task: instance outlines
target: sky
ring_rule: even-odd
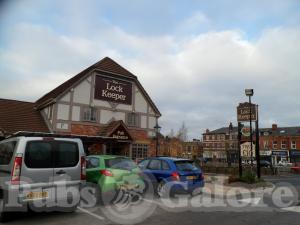
[[[136,75],[161,112],[160,125],[164,134],[169,135],[171,128],[176,132],[183,122],[188,129],[189,139],[200,138],[206,128],[211,130],[228,125],[232,122],[236,124],[236,107],[238,103],[248,101],[244,93],[244,88],[254,88],[254,94],[252,101],[259,105],[260,127],[270,127],[273,122],[281,126],[300,126],[300,103],[299,99],[300,79],[300,0],[217,0],[213,1],[191,0],[187,1],[175,0],[93,0],[1,0],[0,5],[0,98],[34,101],[63,82],[106,56],[110,57]]]

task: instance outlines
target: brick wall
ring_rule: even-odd
[[[71,127],[71,132],[72,134],[83,135],[88,135],[93,136],[98,135],[101,129],[102,128],[98,126],[86,125],[72,124]]]

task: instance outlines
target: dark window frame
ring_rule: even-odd
[[[152,170],[162,170],[162,165],[161,160],[157,159],[151,159],[151,160],[148,164],[147,169]],[[153,161],[158,161],[160,166],[160,168],[158,169],[154,169],[150,168],[150,166],[152,162]]]
[[[19,143],[15,140],[11,140],[13,141],[9,141],[1,143],[0,146],[2,145],[6,145],[10,143],[14,143],[14,145],[12,151],[8,154],[10,154],[9,156],[10,160],[9,158],[7,162],[6,160],[4,163],[1,163],[1,160],[3,159],[2,154],[1,157],[2,159],[0,160],[0,164],[1,166],[8,165],[10,164],[13,158],[14,153],[17,145]]]
[[[52,140],[48,141],[50,140],[44,141],[46,140],[33,140],[27,142],[25,147],[24,162],[27,168],[34,169],[49,169],[54,168],[52,169],[63,168],[70,168],[75,167],[78,165],[79,161],[79,148],[77,143],[75,142],[70,141]],[[46,143],[50,144],[51,148],[51,163],[46,167],[33,167],[27,163],[30,163],[27,161],[28,155],[28,148],[31,143]],[[73,144],[76,148],[76,161],[78,162],[71,164],[73,165],[64,166],[56,164],[55,158],[57,157],[58,145],[60,144]]]

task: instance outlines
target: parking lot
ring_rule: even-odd
[[[289,183],[296,188],[298,196],[294,196],[292,206],[286,207],[281,207],[272,203],[272,191],[259,196],[238,195],[216,196],[212,197],[206,193],[194,197],[182,195],[178,198],[170,199],[160,199],[156,197],[152,199],[145,198],[137,203],[128,204],[124,203],[113,206],[102,206],[98,205],[90,208],[83,208],[79,207],[74,213],[60,213],[56,212],[48,213],[22,213],[14,214],[13,217],[7,224],[71,224],[75,225],[78,224],[153,224],[193,224],[201,222],[208,224],[215,224],[219,223],[228,224],[257,224],[258,222],[264,224],[298,224],[298,220],[300,211],[299,200],[299,175],[289,175],[278,177],[266,177],[265,179],[271,181],[275,184],[274,188],[282,187],[282,182]],[[287,202],[291,200],[284,196],[283,203],[287,204]],[[238,203],[240,207],[235,207],[234,203]]]

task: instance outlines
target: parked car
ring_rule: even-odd
[[[48,137],[36,137],[18,136],[0,141],[0,148],[0,214],[1,220],[5,220],[8,212],[13,210],[16,211],[26,210],[28,206],[35,210],[59,210],[74,211],[80,199],[80,187],[85,179],[85,156],[83,146],[81,139]],[[43,207],[35,208],[36,201],[46,200],[52,207]],[[71,196],[60,192],[67,187],[79,191]],[[14,204],[19,204],[9,208],[7,202],[9,198]],[[73,204],[64,204],[72,199],[78,199],[79,200],[71,203]]]
[[[129,158],[121,156],[111,155],[88,155],[87,158],[87,182],[89,182],[97,185],[97,196],[101,202],[105,204],[115,200],[120,190],[126,191],[132,194],[134,193],[138,196],[142,194],[145,188],[144,182],[140,176],[141,171],[135,162]]]
[[[158,195],[162,197],[167,196],[173,196],[179,193],[188,193],[192,194],[196,189],[198,190],[204,187],[204,177],[201,169],[193,165],[193,161],[185,159],[174,158],[168,157],[154,157],[143,160],[139,164],[139,166],[152,183]]]
[[[266,160],[260,160],[260,166],[263,167],[267,167],[267,168],[271,167],[271,162],[270,162]]]

